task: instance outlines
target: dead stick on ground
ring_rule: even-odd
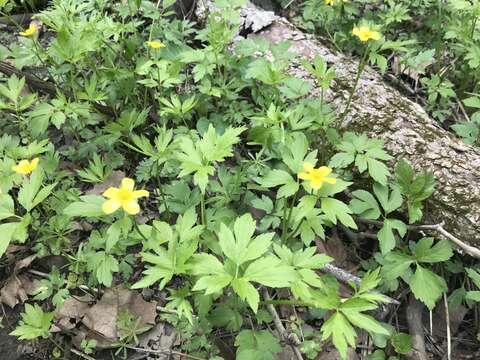
[[[429,225],[408,225],[407,228],[408,230],[419,231],[435,231],[439,233],[449,240],[454,243],[460,248],[467,254],[473,257],[480,259],[480,249],[465,243],[447,231],[444,227],[445,223],[441,221],[441,223]],[[383,226],[383,222],[380,221],[363,219],[359,217],[355,218],[363,223],[369,224],[377,226]]]
[[[267,310],[269,311],[273,318],[274,325],[282,340],[286,341],[292,348],[296,356],[297,360],[303,360],[303,356],[297,346],[301,343],[296,334],[287,331],[283,325],[279,316],[273,304],[267,304]],[[262,288],[262,293],[265,301],[269,301],[270,297],[266,288]]]
[[[329,273],[333,275],[336,279],[344,283],[348,283],[351,282],[355,283],[358,287],[361,283],[361,278],[358,277],[342,269],[330,264],[326,264],[320,271]],[[400,305],[400,302],[394,299],[384,295],[385,299],[389,302],[396,305]]]
[[[453,235],[448,232],[444,227],[444,222],[432,225],[428,225],[410,226],[409,229],[414,230],[435,231],[441,234],[446,238],[454,243],[459,247],[467,254],[471,256],[476,258],[480,258],[480,249],[469,245],[465,243]]]
[[[195,360],[206,360],[206,359],[198,357],[184,353],[172,350],[158,350],[148,349],[137,347],[126,345],[125,347],[132,350],[140,352],[148,353],[152,354],[173,355],[175,355]]]
[[[90,360],[94,360],[96,359],[86,354],[75,349],[76,348],[71,348],[70,351],[76,355],[83,358],[83,359]]]

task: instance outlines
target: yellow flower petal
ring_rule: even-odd
[[[134,198],[147,197],[149,196],[149,192],[145,190],[137,190],[132,192],[134,193],[132,194]]]
[[[112,199],[118,196],[119,190],[118,188],[110,187],[102,194],[103,196],[109,199]]]
[[[314,169],[314,165],[309,162],[304,162],[303,167],[306,172],[312,172]]]
[[[35,170],[37,167],[39,162],[39,158],[37,158],[39,157],[32,159],[30,163],[31,171]]]
[[[323,181],[321,180],[315,179],[310,182],[310,185],[312,189],[317,190],[321,188],[322,186]]]
[[[116,199],[112,199],[105,201],[102,205],[102,210],[107,214],[112,214],[122,206],[121,202]]]
[[[124,178],[121,183],[121,188],[129,191],[133,191],[135,184],[134,180],[130,178]]]
[[[164,45],[162,42],[155,40],[153,41],[147,41],[146,44],[149,47],[155,49],[159,49],[165,47],[165,43]]]
[[[32,170],[30,162],[27,160],[22,160],[16,165],[14,167],[13,165],[11,169],[17,173],[24,175],[30,174]]]
[[[24,31],[20,32],[19,31],[19,35],[27,37],[34,35],[37,31],[37,27],[35,23],[30,23],[29,27]]]
[[[132,200],[122,204],[124,210],[129,214],[134,215],[140,212],[140,208],[136,200]]]
[[[302,172],[297,175],[299,179],[306,180],[310,180],[312,177],[312,175],[308,173],[304,172]]]
[[[328,175],[332,172],[332,169],[328,167],[324,166],[323,166],[315,170],[317,176],[322,177],[324,177]]]

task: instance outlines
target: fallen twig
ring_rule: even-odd
[[[438,224],[430,225],[409,226],[408,229],[411,230],[435,231],[441,234],[446,238],[454,243],[460,248],[467,254],[471,256],[476,258],[480,258],[480,249],[467,244],[462,241],[447,231],[444,227],[445,223],[443,222]]]
[[[471,256],[476,258],[480,258],[480,249],[473,246],[467,244],[453,235],[444,228],[445,222],[441,221],[443,222],[437,224],[417,225],[407,225],[407,229],[413,231],[435,231],[439,233],[449,240],[456,244],[460,248],[467,254]],[[355,219],[361,222],[377,226],[383,226],[383,222],[375,220],[369,220],[358,217]]]
[[[70,351],[76,355],[83,358],[83,359],[88,360],[94,360],[96,359],[74,348],[70,348]]]
[[[148,349],[126,345],[125,347],[131,350],[147,353],[153,354],[174,355],[191,359],[196,360],[206,360],[206,359],[198,357],[184,353],[178,351],[170,350],[160,350]]]
[[[267,309],[272,316],[275,327],[281,338],[283,340],[289,344],[294,352],[297,360],[303,360],[303,356],[298,348],[301,342],[297,336],[297,335],[286,330],[282,323],[280,318],[273,304],[266,304]],[[263,287],[262,292],[265,301],[270,301],[270,297],[267,289]]]
[[[326,264],[320,271],[329,273],[333,275],[336,279],[344,283],[348,284],[349,282],[353,282],[358,287],[361,283],[361,278],[358,277],[342,269],[331,264]],[[400,305],[400,302],[394,299],[384,295],[384,297],[388,302],[396,305]]]

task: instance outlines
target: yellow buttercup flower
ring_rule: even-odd
[[[124,178],[121,183],[120,188],[111,187],[106,190],[102,195],[110,200],[104,202],[102,206],[102,210],[107,214],[113,213],[121,207],[122,207],[125,212],[132,215],[139,213],[140,209],[138,204],[137,199],[143,197],[149,197],[149,192],[145,190],[134,190],[135,184],[134,180],[129,178]]]
[[[165,44],[159,41],[155,41],[157,40],[153,41],[148,41],[147,40],[146,45],[151,48],[156,49],[164,48],[165,46]]]
[[[29,26],[25,31],[19,32],[19,35],[27,37],[29,37],[35,34],[38,30],[38,28],[36,24],[32,22]]]
[[[359,26],[361,27],[356,27],[352,30],[352,34],[356,36],[361,40],[359,41],[365,42],[369,41],[371,39],[376,40],[380,40],[381,36],[380,32],[373,30],[367,26]]]
[[[328,176],[332,171],[330,167],[323,166],[317,169],[309,162],[306,162],[303,164],[304,172],[299,172],[298,177],[301,179],[310,181],[310,185],[312,189],[317,190],[321,188],[324,183],[335,184],[337,180],[334,178]]]
[[[12,166],[12,170],[19,174],[26,175],[31,173],[32,171],[36,169],[39,162],[39,158],[38,157],[31,160],[32,161],[26,160],[22,160],[16,165]]]

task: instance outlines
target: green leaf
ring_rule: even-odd
[[[296,99],[303,96],[307,95],[311,89],[311,84],[306,81],[296,77],[290,77],[285,80],[283,85],[280,88],[280,92],[289,99]]]
[[[357,229],[357,225],[355,223],[353,219],[350,215],[352,211],[346,204],[339,200],[331,198],[321,198],[321,208],[329,220],[335,224],[337,223],[337,219],[344,225],[351,228]]]
[[[398,354],[407,355],[412,349],[412,337],[408,334],[400,332],[392,336],[391,341],[392,344],[395,350]]]
[[[329,167],[336,168],[344,168],[353,163],[355,159],[355,155],[351,153],[340,152],[340,153],[335,154],[331,159],[329,163]]]
[[[382,326],[379,322],[369,315],[363,314],[354,310],[346,310],[341,307],[341,311],[347,318],[352,324],[367,331],[372,334],[374,333],[379,334],[388,335],[391,333]]]
[[[372,178],[377,182],[383,185],[387,185],[387,179],[390,174],[390,173],[386,165],[379,161],[375,159],[369,158],[367,158],[368,170],[369,173]]]
[[[386,215],[401,207],[403,201],[402,199],[400,190],[395,187],[390,194],[388,186],[385,186],[378,183],[373,184],[373,190],[384,210]]]
[[[408,255],[398,252],[393,251],[389,253],[384,257],[386,261],[382,269],[382,276],[384,280],[389,281],[393,280],[405,274],[408,269],[413,262],[414,264],[414,258]]]
[[[250,214],[246,214],[236,219],[234,226],[234,234],[223,222],[220,226],[220,231],[218,232],[219,244],[224,254],[236,264],[240,265],[246,262],[257,258],[263,255],[269,249],[274,233],[270,233],[262,234],[256,237],[252,237],[255,231],[256,224]]]
[[[74,202],[66,207],[63,211],[64,214],[71,217],[97,217],[104,216],[105,214],[102,209],[102,206],[106,199],[100,196],[92,195],[87,195],[85,196],[81,196],[80,199],[82,201]]]
[[[39,191],[41,187],[44,176],[44,172],[38,168],[32,172],[29,179],[23,182],[22,186],[18,194],[18,200],[21,205],[28,211],[30,211],[32,207],[33,201],[35,197]]]
[[[335,312],[323,325],[321,329],[323,341],[327,340],[331,335],[332,341],[334,345],[340,354],[343,360],[347,358],[347,349],[349,344],[353,348],[355,345],[356,332],[345,316],[339,312]]]
[[[472,268],[471,268],[464,269],[468,275],[473,281],[475,285],[479,288],[480,288],[480,273],[474,269]]]
[[[293,267],[282,265],[280,260],[273,256],[268,256],[259,259],[250,264],[245,271],[243,278],[249,281],[254,281],[266,286],[273,287],[288,287],[292,282],[296,280],[296,274]]]
[[[0,194],[0,220],[3,220],[10,217],[15,216],[14,204],[13,200],[9,195],[5,194]]]
[[[419,265],[417,265],[416,271],[410,279],[410,287],[415,297],[426,305],[429,310],[433,310],[436,302],[442,295],[447,289],[447,286],[445,280],[431,271]]]
[[[17,337],[21,340],[31,340],[36,338],[41,337],[47,338],[50,334],[49,330],[54,316],[54,312],[44,312],[39,305],[35,304],[35,305],[26,304],[24,313],[21,314],[22,318],[19,325],[9,334]]]
[[[88,269],[94,273],[96,278],[99,283],[109,287],[112,285],[113,277],[113,273],[119,271],[119,266],[118,262],[112,255],[108,254],[103,251],[98,252],[94,253],[89,257],[89,261],[87,265]]]
[[[432,238],[426,237],[419,240],[415,246],[413,251],[415,255],[416,260],[421,263],[433,263],[446,261],[452,257],[453,253],[451,245],[448,240],[442,240],[438,242],[433,246],[434,239]]]
[[[380,209],[378,203],[372,194],[366,191],[362,190],[357,190],[351,193],[355,198],[350,201],[349,206],[351,210],[356,214],[366,219],[378,219],[381,214]]]
[[[277,192],[277,198],[287,197],[291,196],[297,192],[299,188],[298,182],[287,172],[283,170],[274,169],[268,172],[266,176],[258,180],[260,185],[266,188],[270,188],[274,187],[281,186]]]
[[[235,346],[237,346],[236,357],[237,360],[273,360],[273,355],[282,351],[282,347],[281,347],[278,339],[267,330],[254,331],[252,330],[243,330],[235,337]]]
[[[396,240],[393,231],[395,229],[397,230],[401,237],[405,236],[407,229],[406,225],[402,221],[394,219],[385,219],[384,224],[377,234],[379,241],[382,254],[386,254],[395,248]]]
[[[4,254],[9,245],[12,240],[14,235],[17,230],[20,223],[6,223],[4,224],[0,224],[0,258]]]
[[[372,353],[367,355],[364,360],[384,360],[386,359],[385,354],[386,353],[382,350],[377,350]]]
[[[233,308],[223,303],[222,303],[212,311],[208,317],[213,326],[219,327],[223,327],[229,331],[237,332],[240,330],[243,323],[243,319],[242,315],[238,312],[236,308]]]
[[[474,301],[476,302],[480,302],[480,291],[467,291],[465,295],[465,299],[468,300]]]
[[[221,273],[212,275],[206,275],[199,278],[192,289],[194,291],[200,291],[204,290],[206,295],[213,294],[218,292],[231,283],[233,279],[231,275],[224,272],[225,273]]]
[[[254,313],[257,313],[259,301],[260,301],[258,292],[256,289],[250,282],[243,278],[237,278],[232,281],[232,286],[233,290],[237,293],[242,300],[246,300],[249,305],[252,309]]]

